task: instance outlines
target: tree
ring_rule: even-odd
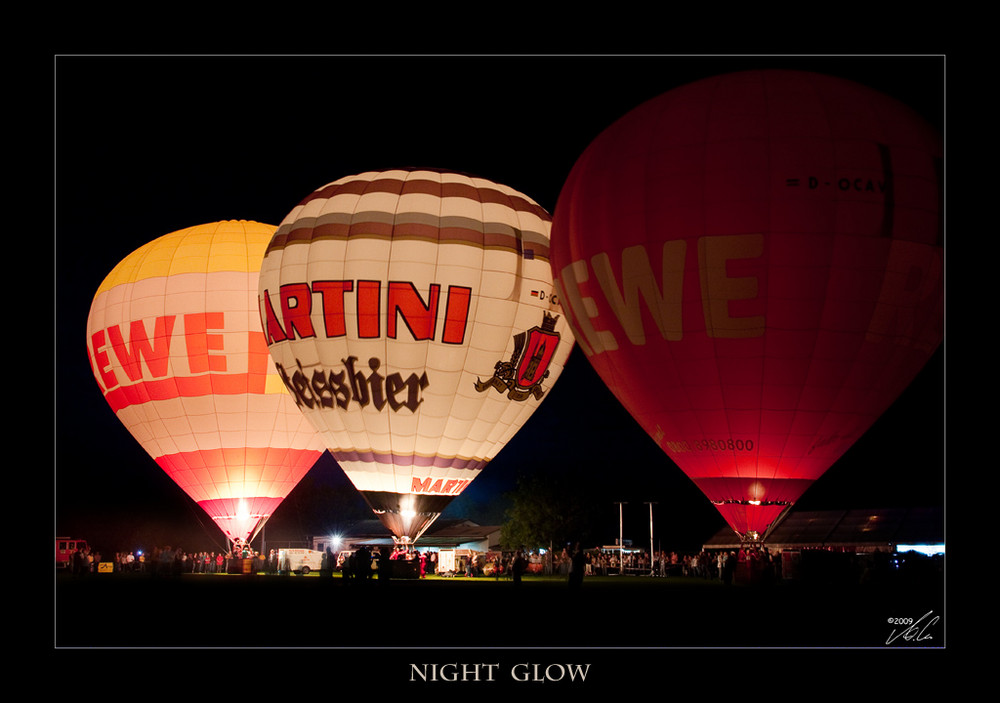
[[[515,490],[506,495],[511,504],[506,513],[506,520],[501,529],[501,545],[504,550],[546,548],[587,541],[592,538],[594,521],[593,501],[589,501],[586,495],[576,490],[572,482],[565,481],[553,474],[519,476]]]

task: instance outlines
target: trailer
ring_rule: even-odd
[[[280,572],[289,572],[300,573],[304,575],[308,574],[312,571],[321,571],[323,562],[324,552],[316,550],[295,548],[297,549],[280,549],[278,553],[278,568]]]

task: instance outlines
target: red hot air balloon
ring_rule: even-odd
[[[549,251],[550,217],[536,202],[507,186],[460,174],[428,170],[394,170],[359,174],[330,183],[305,198],[279,225],[260,270],[260,307],[269,350],[298,405],[325,438],[329,451],[398,542],[414,543],[456,495],[460,495],[528,419],[559,377],[574,341],[553,293]]]
[[[254,222],[230,221],[195,226],[155,239],[123,259],[104,280],[93,300],[87,326],[88,352],[99,387],[115,414],[158,464],[215,522],[231,541],[238,545],[249,541],[325,450],[321,438],[304,419],[284,387],[267,352],[257,312],[256,295],[260,264],[275,227]]]
[[[905,106],[871,89],[837,78],[796,71],[753,71],[715,77],[675,89],[638,107],[603,132],[578,159],[559,197],[553,225],[553,265],[557,290],[581,348],[606,384],[667,455],[698,485],[742,538],[761,539],[785,510],[872,425],[924,365],[943,340],[942,146],[938,134]]]

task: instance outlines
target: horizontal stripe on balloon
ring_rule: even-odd
[[[198,502],[199,506],[214,519],[242,517],[241,512],[246,511],[251,519],[270,516],[282,501],[280,497],[257,496],[259,497],[247,497],[203,500]]]
[[[184,229],[162,237],[141,247],[122,260],[100,285],[97,295],[118,285],[134,283],[138,281],[186,273],[205,273],[228,272],[256,273],[259,269],[259,262],[275,229],[273,225],[244,221],[228,221]],[[163,256],[167,251],[174,256]],[[192,251],[199,255],[191,256]]]
[[[361,238],[400,241],[425,241],[435,243],[463,244],[493,250],[504,250],[520,255],[529,250],[535,259],[549,260],[548,238],[544,234],[515,229],[506,223],[488,223],[484,226],[466,218],[448,216],[432,222],[424,221],[429,218],[421,213],[388,214],[389,221],[385,221],[384,213],[364,213],[352,215],[340,213],[332,213],[315,218],[300,218],[290,225],[284,225],[278,229],[268,248],[268,253],[282,249],[288,245],[327,240],[345,240]]]
[[[236,447],[184,452],[156,457],[156,463],[170,475],[181,488],[187,491],[188,487],[180,480],[178,474],[192,470],[217,468],[240,469],[233,475],[238,477],[235,481],[241,484],[261,484],[259,491],[271,483],[282,484],[298,471],[304,472],[311,468],[322,452],[315,449],[297,449],[282,447]],[[268,471],[275,472],[272,476]]]
[[[481,470],[488,464],[489,460],[471,458],[411,455],[397,455],[392,453],[378,452],[371,450],[331,450],[331,453],[337,461],[353,462],[379,463],[388,465],[443,468]]]
[[[300,204],[304,204],[316,199],[328,199],[341,194],[360,195],[374,193],[386,193],[400,195],[422,194],[443,198],[463,198],[486,204],[505,205],[516,211],[523,211],[548,220],[549,216],[542,207],[528,199],[510,192],[485,186],[485,182],[476,184],[452,182],[440,182],[419,178],[408,179],[382,178],[368,180],[360,178],[354,178],[343,182],[335,182],[319,189],[304,199]]]
[[[106,393],[105,398],[114,412],[130,406],[160,400],[169,400],[185,397],[198,397],[214,395],[237,395],[249,393],[259,395],[271,392],[287,393],[284,387],[273,383],[267,383],[267,377],[259,374],[209,374],[204,376],[190,377],[176,377],[142,382],[130,385],[117,387]]]

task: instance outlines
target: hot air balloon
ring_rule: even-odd
[[[901,103],[868,88],[839,78],[796,71],[749,71],[710,78],[674,89],[637,107],[599,135],[578,159],[559,197],[552,227],[555,286],[580,346],[602,379],[650,436],[703,491],[742,539],[761,540],[785,510],[872,425],[911,381],[943,340],[942,146],[936,132]]]
[[[549,255],[550,217],[536,202],[507,186],[457,173],[413,169],[363,173],[328,183],[305,198],[280,224],[265,255],[260,278],[260,312],[268,347],[281,376],[302,410],[323,436],[330,452],[399,544],[412,544],[508,442],[539,405],[561,373],[573,341],[553,291]]]
[[[87,324],[88,353],[97,383],[115,414],[154,460],[210,517],[235,545],[248,542],[325,450],[321,438],[303,417],[278,376],[265,346],[256,304],[259,267],[275,226],[246,221],[228,221],[195,226],[163,236],[135,250],[113,269],[96,292]]]

